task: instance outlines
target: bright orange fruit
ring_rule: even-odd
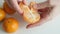
[[[16,11],[15,10],[10,8],[6,2],[4,2],[3,7],[6,13],[10,14],[11,15],[15,13]]]
[[[31,24],[38,22],[40,20],[40,16],[37,11],[32,8],[33,7],[29,8],[26,4],[25,6],[21,1],[20,4],[19,4],[21,9],[23,10],[23,16],[24,20]]]
[[[5,19],[5,20],[3,24],[3,29],[7,32],[12,33],[10,32],[15,32],[18,28],[18,21],[14,18],[9,18]]]
[[[6,14],[2,8],[0,8],[0,21],[1,21],[5,18]]]

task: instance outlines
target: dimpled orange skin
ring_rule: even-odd
[[[6,32],[10,33],[15,32],[18,28],[18,21],[14,18],[9,18],[5,19],[5,20],[3,24],[3,28]]]
[[[15,10],[10,8],[6,2],[4,2],[3,7],[6,13],[10,15],[14,14],[16,11]]]
[[[21,9],[24,11],[23,15],[23,19],[30,24],[32,24],[38,22],[40,20],[40,16],[35,9],[32,8],[32,5],[30,9],[27,5],[24,5],[24,4],[20,2],[20,4],[19,4]],[[30,11],[35,17],[32,18],[32,17],[30,14]],[[31,16],[31,18],[29,17],[30,16]],[[33,19],[34,18],[36,19]]]
[[[0,21],[1,21],[5,18],[6,14],[4,10],[1,8],[0,9]]]

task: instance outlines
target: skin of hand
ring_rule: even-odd
[[[47,11],[42,14],[42,16],[45,18],[41,18],[41,19],[38,23],[30,24],[27,25],[26,28],[30,28],[35,27],[41,25],[46,22],[50,20],[55,16],[57,15],[57,11],[54,10],[59,7],[56,6],[60,5],[60,3],[59,5],[60,1],[59,3],[60,0],[49,0],[48,1],[34,5],[34,8],[37,8],[37,10],[41,9],[47,6],[50,7],[50,5],[54,6],[53,10],[48,12]],[[23,12],[20,7],[19,8],[18,2],[22,1],[22,0],[4,0],[8,3],[9,7],[12,7],[10,8],[14,9],[20,14],[24,13]],[[23,0],[23,1],[24,4],[26,4],[26,0]],[[42,5],[43,7],[41,7]],[[60,13],[59,11],[58,13]],[[45,6],[43,6],[43,5],[44,5]],[[46,13],[47,13],[47,14],[46,15]]]
[[[40,10],[41,9],[45,10],[45,11],[43,11],[41,15],[42,15],[41,20],[38,23],[34,23],[34,24],[28,24],[26,28],[32,28],[37,26],[39,26],[52,19],[52,18],[56,17],[56,15],[59,15],[60,14],[60,11],[58,11],[60,9],[59,6],[60,6],[60,4],[58,4],[58,0],[48,0],[49,1],[43,2],[43,3],[39,3],[39,4],[34,5],[34,8],[36,8],[37,10]],[[49,7],[52,6],[52,8],[49,8],[49,9],[47,8],[48,10],[47,11],[45,10],[46,9],[46,7]],[[45,9],[42,8],[45,8]],[[59,0],[60,1],[60,0]],[[42,7],[43,6],[43,7]],[[58,14],[57,14],[58,13]],[[43,17],[43,18],[42,18]]]
[[[9,6],[10,7],[15,10],[20,14],[23,14],[23,12],[19,6],[18,3],[21,1],[25,4],[26,4],[26,0],[9,0],[5,0]]]

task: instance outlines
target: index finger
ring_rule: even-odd
[[[18,1],[16,0],[8,0],[10,4],[13,8],[11,8],[15,10],[19,13],[22,14],[23,13],[21,9],[18,4]]]

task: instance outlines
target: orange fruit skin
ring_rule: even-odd
[[[4,10],[1,8],[0,9],[0,21],[1,21],[5,18],[6,14]]]
[[[36,2],[30,2],[29,7],[34,9],[37,10],[34,8],[34,4],[35,6]]]
[[[16,11],[15,10],[10,8],[6,2],[4,2],[3,7],[6,13],[10,15],[14,14]]]
[[[3,28],[6,32],[10,33],[15,32],[18,28],[18,21],[14,18],[9,18],[5,19],[5,20],[3,24]]]
[[[23,18],[25,21],[28,22],[29,24],[32,24],[38,22],[40,20],[40,16],[38,13],[35,9],[34,10],[31,3],[31,7],[29,8],[29,6],[25,5],[21,1],[19,5],[20,7],[23,10]],[[31,13],[31,16],[30,13]],[[33,19],[33,18],[35,18]],[[34,3],[33,3],[34,4]],[[33,15],[32,14],[33,14]],[[33,17],[32,17],[33,16]]]

